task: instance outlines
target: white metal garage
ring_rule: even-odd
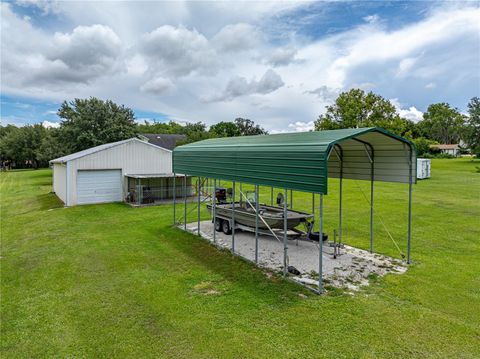
[[[125,140],[102,145],[91,148],[59,158],[50,161],[53,171],[53,189],[57,196],[68,206],[73,206],[79,204],[99,203],[123,201],[127,196],[128,186],[126,174],[148,175],[161,175],[165,177],[173,176],[172,171],[172,151],[135,138]]]

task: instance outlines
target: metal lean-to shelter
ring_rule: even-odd
[[[173,152],[173,172],[219,180],[253,184],[258,194],[258,185],[285,189],[285,214],[287,205],[287,190],[295,190],[320,194],[319,221],[321,234],[323,227],[323,195],[328,193],[328,178],[340,178],[339,231],[340,238],[342,234],[342,179],[367,180],[371,182],[370,204],[370,250],[373,251],[374,191],[374,181],[409,183],[408,238],[408,247],[407,262],[410,263],[411,223],[412,186],[416,181],[416,150],[411,142],[381,128],[359,128],[324,131],[210,139],[178,147]],[[320,244],[319,286],[322,291],[321,275],[322,271],[322,249]],[[285,234],[284,239],[286,256],[287,247]]]

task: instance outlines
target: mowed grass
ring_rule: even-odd
[[[123,204],[81,206],[65,209],[51,192],[51,170],[24,171],[1,173],[1,358],[81,357],[136,358],[153,357],[192,358],[306,358],[310,357],[353,358],[431,357],[436,358],[479,358],[480,352],[480,175],[475,168],[480,162],[468,160],[433,160],[432,179],[419,182],[414,188],[412,265],[406,274],[379,278],[353,296],[337,289],[319,297],[276,275],[271,276],[225,251],[219,251],[200,238],[172,227],[172,206],[133,208]],[[364,248],[369,246],[369,207],[360,189],[369,197],[369,183],[345,180],[344,213],[344,242]],[[375,209],[405,253],[406,249],[407,185],[377,183]],[[325,198],[325,226],[330,235],[338,222],[338,181],[330,181],[330,192]],[[399,254],[377,217],[375,228],[375,249],[398,258]],[[294,208],[310,210],[311,195],[294,193]],[[269,189],[263,189],[262,200],[269,202]],[[189,220],[193,221],[197,212],[193,209]]]

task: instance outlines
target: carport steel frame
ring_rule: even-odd
[[[287,265],[288,252],[287,235],[287,221],[288,191],[296,190],[312,193],[312,211],[315,212],[315,193],[320,196],[318,211],[319,233],[323,233],[323,195],[327,194],[328,162],[333,152],[338,160],[339,168],[333,177],[339,177],[339,238],[342,242],[343,178],[365,179],[365,174],[345,173],[344,147],[341,142],[350,140],[350,144],[358,143],[354,153],[362,152],[369,162],[370,200],[370,252],[374,251],[374,188],[375,178],[379,176],[375,171],[376,143],[364,140],[373,134],[388,137],[395,146],[392,152],[400,152],[399,145],[403,148],[404,156],[393,157],[403,170],[399,176],[380,174],[381,181],[408,183],[408,216],[407,263],[411,264],[412,185],[417,179],[412,176],[416,169],[416,149],[410,141],[380,128],[364,128],[303,133],[254,136],[239,138],[212,139],[178,147],[173,152],[173,172],[198,177],[197,202],[197,232],[200,236],[200,177],[214,178],[212,201],[212,211],[215,218],[217,180],[232,181],[232,201],[235,202],[235,183],[247,183],[255,185],[256,207],[258,206],[259,185],[272,187],[272,198],[273,200],[273,188],[284,188],[284,229],[283,233],[284,253],[283,274],[288,276]],[[273,164],[269,167],[270,171],[250,169],[241,155],[260,156],[265,148],[272,162],[280,160],[280,164]],[[289,154],[292,152],[298,155],[302,154],[298,147],[310,155],[316,152],[320,159],[310,159],[309,166],[296,166]],[[319,240],[319,269],[318,294],[323,292],[323,264],[322,255],[323,251],[322,240]],[[255,263],[258,264],[258,208],[256,208],[255,243]],[[221,161],[228,161],[225,169],[213,161],[212,154],[216,150]],[[234,245],[235,227],[234,212],[232,208],[232,253],[236,254]],[[174,187],[173,208],[174,224],[177,225],[176,216],[176,191]],[[187,222],[186,202],[184,198],[184,230]],[[294,176],[295,180],[287,174],[291,171],[299,170],[300,174]],[[384,153],[381,149],[381,159],[389,158]],[[200,159],[203,153],[207,154],[206,159]],[[381,161],[378,167],[385,166],[385,162]],[[381,140],[379,147],[386,146]],[[316,185],[315,180],[322,182]],[[287,148],[282,153],[282,147]],[[214,229],[214,244],[216,242]],[[283,153],[286,158],[281,158]],[[407,176],[403,172],[408,171]]]

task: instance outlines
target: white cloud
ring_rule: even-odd
[[[408,75],[408,74],[417,60],[416,58],[411,58],[407,57],[409,58],[405,58],[400,61],[397,72],[396,76],[404,76]]]
[[[291,47],[279,47],[281,48],[274,49],[268,57],[267,62],[268,63],[274,66],[284,66],[289,64],[295,61],[295,56],[296,58],[297,51],[295,48]]]
[[[303,3],[251,2],[247,3],[213,2],[207,5],[197,2],[148,2],[139,4],[127,2],[71,2],[22,4],[46,9],[49,16],[38,16],[38,11],[33,11],[29,21],[9,3],[1,3],[1,54],[2,94],[59,102],[77,97],[95,96],[113,100],[139,110],[163,113],[178,121],[201,120],[210,124],[222,120],[232,120],[238,116],[251,118],[269,130],[294,130],[318,117],[340,92],[355,87],[371,90],[387,98],[401,98],[404,115],[419,119],[420,109],[433,102],[446,101],[458,107],[478,90],[478,66],[479,60],[478,41],[480,9],[468,4],[454,5],[444,4],[425,14],[423,19],[390,29],[387,16],[370,15],[361,25],[330,35],[312,36],[294,32],[282,33],[281,42],[272,42],[266,25],[279,20],[279,14],[296,15],[289,12],[291,7],[309,7]],[[39,26],[52,18],[59,19],[43,27]]]
[[[422,120],[423,120],[423,113],[413,106],[411,106],[407,109],[403,108],[402,107],[401,103],[395,98],[396,99],[391,99],[390,101],[395,107],[397,111],[401,117],[412,121],[416,123],[417,123]]]
[[[416,123],[422,120],[423,120],[423,112],[420,111],[413,106],[412,106],[407,109],[403,109],[399,110],[399,113],[401,117],[408,119]]]
[[[313,90],[307,91],[305,92],[316,96],[320,99],[325,102],[332,102],[337,98],[341,91],[340,89],[336,88],[331,88],[327,86],[323,85]]]
[[[84,71],[98,73],[104,72],[111,68],[121,51],[121,41],[112,29],[106,26],[100,25],[94,25],[90,26],[80,26],[75,28],[72,33],[55,33],[53,40],[54,46],[52,50],[47,56],[51,61],[61,61],[71,69],[75,71]]]
[[[47,89],[51,91],[57,89],[64,92],[66,88],[62,83],[84,84],[94,79],[111,73],[116,67],[118,58],[121,54],[121,41],[110,28],[101,25],[83,26],[77,27],[70,33],[57,33],[50,35],[33,27],[31,22],[17,16],[13,13],[9,4],[1,3],[1,20],[2,37],[1,48],[2,53],[1,64],[3,88],[11,89],[15,92],[27,92],[31,91],[44,96]]]
[[[299,121],[298,121],[294,123],[290,123],[288,126],[288,128],[293,130],[296,132],[303,132],[312,131],[314,128],[314,121],[305,122]]]
[[[158,95],[163,93],[174,85],[172,83],[170,80],[163,78],[160,77],[150,80],[141,86],[141,91],[151,93],[155,95]]]
[[[251,49],[260,43],[260,36],[256,29],[252,25],[244,23],[240,23],[238,24],[228,25],[224,27],[213,37],[212,41],[215,47],[217,47],[220,51],[237,52]]]
[[[252,80],[251,84],[254,88],[254,93],[267,94],[276,90],[283,86],[284,84],[280,75],[273,70],[269,69],[265,73],[261,79],[256,83]]]
[[[275,91],[284,85],[284,83],[280,75],[271,69],[268,69],[258,82],[253,78],[250,82],[244,77],[240,77],[238,76],[231,79],[228,83],[224,92],[220,95],[214,96],[209,99],[207,97],[207,101],[230,101],[238,97],[254,94],[268,94]]]
[[[189,30],[184,27],[175,27],[168,25],[164,25],[142,36],[140,46],[141,52],[148,58],[150,68],[158,73],[162,73],[173,76],[185,76],[195,71],[201,73],[216,72],[216,55],[205,36],[194,30]]]
[[[377,64],[395,60],[401,60],[424,52],[429,47],[434,47],[443,42],[447,42],[456,38],[461,39],[467,34],[480,31],[478,19],[480,15],[480,9],[455,9],[448,11],[448,15],[443,11],[436,12],[426,20],[413,24],[392,32],[383,30],[375,25],[364,27],[361,32],[356,29],[334,36],[330,41],[343,46],[343,54],[334,61],[329,70],[331,80],[341,87],[346,85],[349,72],[364,64]]]
[[[134,54],[134,55],[127,59],[126,60],[126,65],[127,73],[134,76],[140,76],[146,73],[148,69],[148,65],[144,57],[139,54]]]
[[[60,127],[60,123],[58,122],[53,122],[46,120],[45,119],[42,123],[42,126],[46,128],[58,128]]]
[[[379,17],[377,14],[373,14],[375,15],[370,15],[363,18],[364,21],[368,23],[374,23],[378,22],[380,18]]]

